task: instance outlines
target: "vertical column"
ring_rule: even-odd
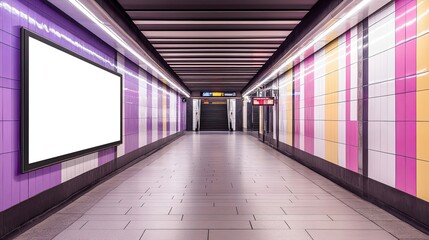
[[[346,51],[346,84],[345,88],[346,94],[346,130],[345,128],[346,134],[346,165],[347,169],[352,169],[353,167],[350,157],[351,151],[352,150],[350,145],[352,140],[351,129],[350,115],[351,113],[351,102],[350,104],[351,96],[350,97],[351,80],[351,32],[347,31],[345,35]]]
[[[166,85],[164,84],[162,84],[162,94],[163,92],[162,99],[162,138],[165,138],[167,135],[167,129],[169,125],[168,116],[167,102],[168,90]]]
[[[367,142],[368,136],[364,134],[364,117],[363,119],[364,112],[364,108],[363,91],[364,87],[363,78],[363,50],[364,52],[363,43],[363,30],[362,23],[357,25],[357,49],[362,49],[361,51],[357,50],[357,82],[358,90],[357,88],[358,108],[358,125],[359,123],[358,132],[358,143],[359,147],[358,170],[359,173],[365,176],[363,172],[364,159],[364,155],[367,156],[368,152],[364,147],[364,142]]]
[[[166,132],[167,130],[166,135],[169,136],[171,131],[171,125],[170,127],[171,121],[170,117],[171,113],[171,106],[170,108],[171,102],[171,95],[170,97],[171,92],[170,87],[169,89],[166,85],[167,94],[166,95],[166,102],[167,104],[166,109],[167,127]]]
[[[153,108],[152,97],[152,92],[153,84],[151,72],[148,68],[147,73],[147,82],[148,80],[147,89],[147,134],[147,142],[148,144],[153,142],[152,132],[153,126],[152,127],[153,122],[152,113]]]
[[[181,100],[180,96],[178,92],[176,92],[176,107],[175,105],[176,111],[175,121],[176,127],[176,132],[179,132],[180,131],[179,126],[179,115],[180,111],[179,108],[179,104],[181,101]]]
[[[356,46],[352,43],[352,32],[357,29],[354,28],[346,33],[346,165],[347,169],[358,172],[358,131],[357,110],[357,82],[357,71],[352,72],[352,68],[356,69],[357,64],[353,58],[354,62],[352,64],[352,54],[354,54],[356,50]],[[356,40],[353,42],[356,43]]]
[[[304,130],[305,138],[305,151],[310,154],[314,155],[314,54],[312,54],[305,59],[305,69],[304,73],[305,77],[305,82],[304,86],[305,96],[304,102],[305,106],[305,132]]]
[[[125,153],[125,97],[124,95],[126,94],[123,94],[122,107],[122,144],[116,147],[117,155],[117,157],[120,157],[124,155]],[[117,61],[118,71],[121,75],[122,73],[123,89],[125,86],[125,79],[126,75],[123,69],[125,69],[125,58],[122,54],[118,53],[117,54]],[[64,165],[67,163],[65,162],[66,163],[61,163]]]
[[[144,146],[147,145],[147,134],[148,136],[147,127],[147,85],[148,85],[146,81],[147,78],[146,73],[142,68],[139,68],[139,72],[138,87],[139,90],[138,95],[138,101],[139,105],[138,109],[139,123],[139,127],[138,138],[139,142],[138,144],[139,148]]]
[[[300,81],[300,63],[296,63],[296,64],[293,68],[293,74],[294,94],[294,128],[295,126],[294,133],[294,147],[298,148],[299,149],[301,148],[300,141],[300,130],[301,132],[300,125],[300,115],[301,110],[300,101],[301,94]]]
[[[368,105],[369,89],[368,83],[369,77],[368,79],[369,72],[368,74],[369,61],[368,56],[369,58],[368,37],[368,19],[365,19],[360,26],[359,35],[360,40],[359,41],[362,48],[362,55],[359,59],[362,64],[359,68],[361,72],[362,97],[362,132],[361,137],[362,135],[362,173],[364,176],[368,176],[368,130],[369,126],[368,119],[369,121],[368,115],[369,116],[368,110],[369,104]]]
[[[157,136],[158,136],[156,140],[158,140],[162,138],[163,136],[163,97],[163,90],[162,92],[163,85],[162,81],[160,81],[158,80],[156,84],[157,86],[157,90],[156,88],[158,98],[157,105],[157,112],[158,110],[157,119]]]
[[[315,104],[314,111],[314,155],[320,158],[325,159],[325,151],[326,147],[325,134],[325,97],[326,99],[325,92],[325,60],[326,56],[323,48],[314,53],[314,106]]]
[[[293,124],[292,122],[294,121],[293,116],[293,68],[291,68],[291,69],[287,71],[286,76],[285,84],[286,84],[286,127],[286,142],[289,146],[293,146]]]
[[[186,123],[187,119],[185,118],[187,118],[186,114],[187,108],[186,110],[187,106],[186,103],[182,103],[180,104],[181,114],[181,129],[179,130],[186,130]],[[189,98],[188,100],[190,100]]]
[[[125,58],[125,65],[126,69],[132,73],[134,76],[131,75],[126,75],[124,83],[125,89],[124,93],[125,103],[125,149],[125,153],[128,153],[138,148],[138,136],[139,132],[138,125],[139,125],[138,121],[139,117],[138,112],[138,108],[139,104],[138,99],[138,91],[139,91],[137,79],[133,77],[138,75],[139,71],[139,67],[129,60]]]
[[[347,134],[348,130],[347,127],[349,111],[350,91],[350,71],[348,64],[350,64],[349,58],[348,47],[348,39],[350,39],[349,31],[346,31],[343,35],[339,37],[338,52],[337,58],[338,64],[338,70],[337,68],[338,76],[338,166],[345,168],[347,168],[348,153],[347,148]]]
[[[262,108],[265,108],[261,106],[257,107],[259,108],[259,132],[260,134],[264,134],[264,118],[263,113],[264,115],[264,109]]]
[[[152,99],[151,103],[152,113],[151,112],[152,120],[152,125],[151,123],[152,129],[151,128],[152,135],[152,142],[154,142],[158,140],[158,113],[159,109],[158,104],[158,81],[155,76],[152,76],[151,87],[151,97]]]

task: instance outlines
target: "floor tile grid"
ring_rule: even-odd
[[[369,209],[372,211],[377,211],[381,213],[377,216],[382,218],[377,221],[372,218],[364,213],[357,210],[354,206],[350,204],[350,198],[345,198],[349,201],[337,197],[329,191],[323,186],[304,175],[300,171],[296,171],[308,179],[313,183],[323,189],[333,197],[337,199],[347,206],[354,210],[364,218],[367,220],[372,222],[380,228],[384,230],[394,237],[398,239],[429,239],[429,236],[415,229],[411,226],[388,213],[372,204],[363,200],[358,196],[352,193],[345,190],[339,186],[334,184],[339,190],[344,191],[364,203],[366,206],[360,209]],[[274,151],[274,153],[270,152],[271,154],[285,164],[290,166],[287,160],[284,155],[280,155]],[[319,177],[321,176],[310,169],[305,169],[306,171],[311,173]],[[292,169],[295,169],[296,164],[292,164]],[[306,167],[302,165],[298,165],[299,169],[300,168]],[[311,230],[305,230],[311,235]],[[386,222],[389,223],[394,223],[386,226]],[[333,220],[331,216],[327,215]]]
[[[110,189],[117,187],[124,179],[121,174],[125,171],[129,173],[132,172],[132,166],[117,174],[112,178],[102,182],[93,187],[83,196],[65,206],[60,210],[52,215],[41,223],[19,235],[18,239],[52,239],[64,230],[68,228],[73,229],[79,223],[80,219],[84,214],[88,208],[92,207],[106,195],[112,190]],[[145,160],[145,164],[149,164],[157,159],[156,157],[148,156]],[[74,206],[78,204],[78,208]]]
[[[105,196],[89,209],[66,230],[56,237],[59,239],[125,239],[215,239],[284,239],[288,236],[292,239],[335,239],[331,236],[348,237],[347,239],[397,239],[374,223],[346,203],[353,200],[352,205],[367,207],[357,198],[328,180],[282,155],[251,137],[238,133],[234,134],[189,134],[151,156],[155,159],[149,163],[145,161],[135,164],[116,178],[119,184],[111,189]],[[331,190],[340,193],[340,197],[332,195]],[[341,196],[347,198],[343,202]]]

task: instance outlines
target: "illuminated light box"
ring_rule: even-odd
[[[122,143],[122,78],[119,74],[80,56],[68,50],[25,29],[21,29],[21,171],[26,172],[61,162],[117,145]]]
[[[206,92],[201,92],[201,97],[237,97],[236,92],[218,92],[204,91]]]
[[[274,104],[274,97],[253,97],[252,100],[252,106],[273,106]]]

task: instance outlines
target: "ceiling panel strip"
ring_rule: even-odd
[[[261,30],[259,31],[141,31],[145,36],[149,38],[166,37],[170,37],[174,38],[176,37],[199,38],[224,38],[247,37],[263,36],[266,37],[286,37],[292,32],[288,30],[284,31],[274,31],[266,30],[268,31]]]

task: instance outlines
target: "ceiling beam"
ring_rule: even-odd
[[[225,72],[214,71],[212,70],[208,71],[204,72],[205,71],[197,72],[179,71],[181,70],[177,71],[181,76],[194,75],[251,75],[257,72],[255,71],[243,71]]]
[[[182,57],[189,56],[193,57],[198,56],[203,57],[212,56],[225,57],[229,56],[234,57],[241,57],[239,56],[246,57],[269,57],[273,54],[271,53],[252,53],[246,52],[248,53],[159,53],[164,57]]]
[[[193,43],[195,44],[187,43],[176,43],[174,44],[170,43],[166,44],[162,43],[163,44],[154,44],[152,45],[156,48],[163,49],[167,49],[194,48],[242,48],[240,49],[249,48],[253,48],[260,49],[262,48],[275,49],[280,45],[278,44],[263,44],[259,43],[251,44],[242,44],[236,43],[232,44],[230,43],[226,44],[222,43],[210,44]]]
[[[268,58],[269,57],[257,58],[253,57],[249,57],[233,58],[234,57],[229,58],[225,57],[226,58],[215,58],[209,57],[211,58],[206,58],[202,57],[202,58],[197,57],[193,58],[189,57],[185,58],[177,57],[173,57],[171,58],[166,58],[164,59],[168,62],[179,61],[183,62],[194,61],[216,61],[222,62],[227,61],[225,62],[232,61],[261,61],[265,62]]]
[[[200,62],[196,61],[198,62],[169,62],[169,65],[172,66],[181,65],[186,66],[195,65],[199,65],[203,66],[208,65],[225,65],[226,63],[224,62]],[[230,62],[226,64],[230,65],[262,65],[266,62],[257,62],[249,61],[247,62]]]
[[[253,48],[255,49],[243,48],[244,49],[238,48],[189,48],[178,48],[166,49],[160,48],[159,47],[158,52],[162,53],[171,52],[175,52],[179,53],[181,52],[185,53],[190,52],[269,52],[273,53],[277,49],[273,48],[267,48],[259,49]]]
[[[237,38],[176,38],[169,37],[165,38],[151,38],[147,39],[153,44],[158,43],[220,43],[272,43],[276,43],[281,44],[284,40],[284,38],[275,38],[259,37]]]
[[[137,25],[262,25],[260,24],[267,25],[295,25],[299,24],[300,20],[202,20],[147,20],[134,20],[133,22]]]
[[[236,37],[252,38],[256,36],[262,36],[271,38],[276,37],[286,37],[292,32],[289,30],[278,31],[264,30],[246,30],[242,31],[236,30],[228,31],[141,31],[147,38],[156,38],[163,37],[174,38],[179,37],[186,38],[184,37],[191,38],[238,38]]]
[[[171,64],[170,65],[173,69],[182,68],[258,68],[262,67],[263,64],[253,64],[241,65],[225,64],[221,65],[215,64],[204,64],[198,65],[200,64],[189,65],[185,65],[177,64],[179,65]]]

